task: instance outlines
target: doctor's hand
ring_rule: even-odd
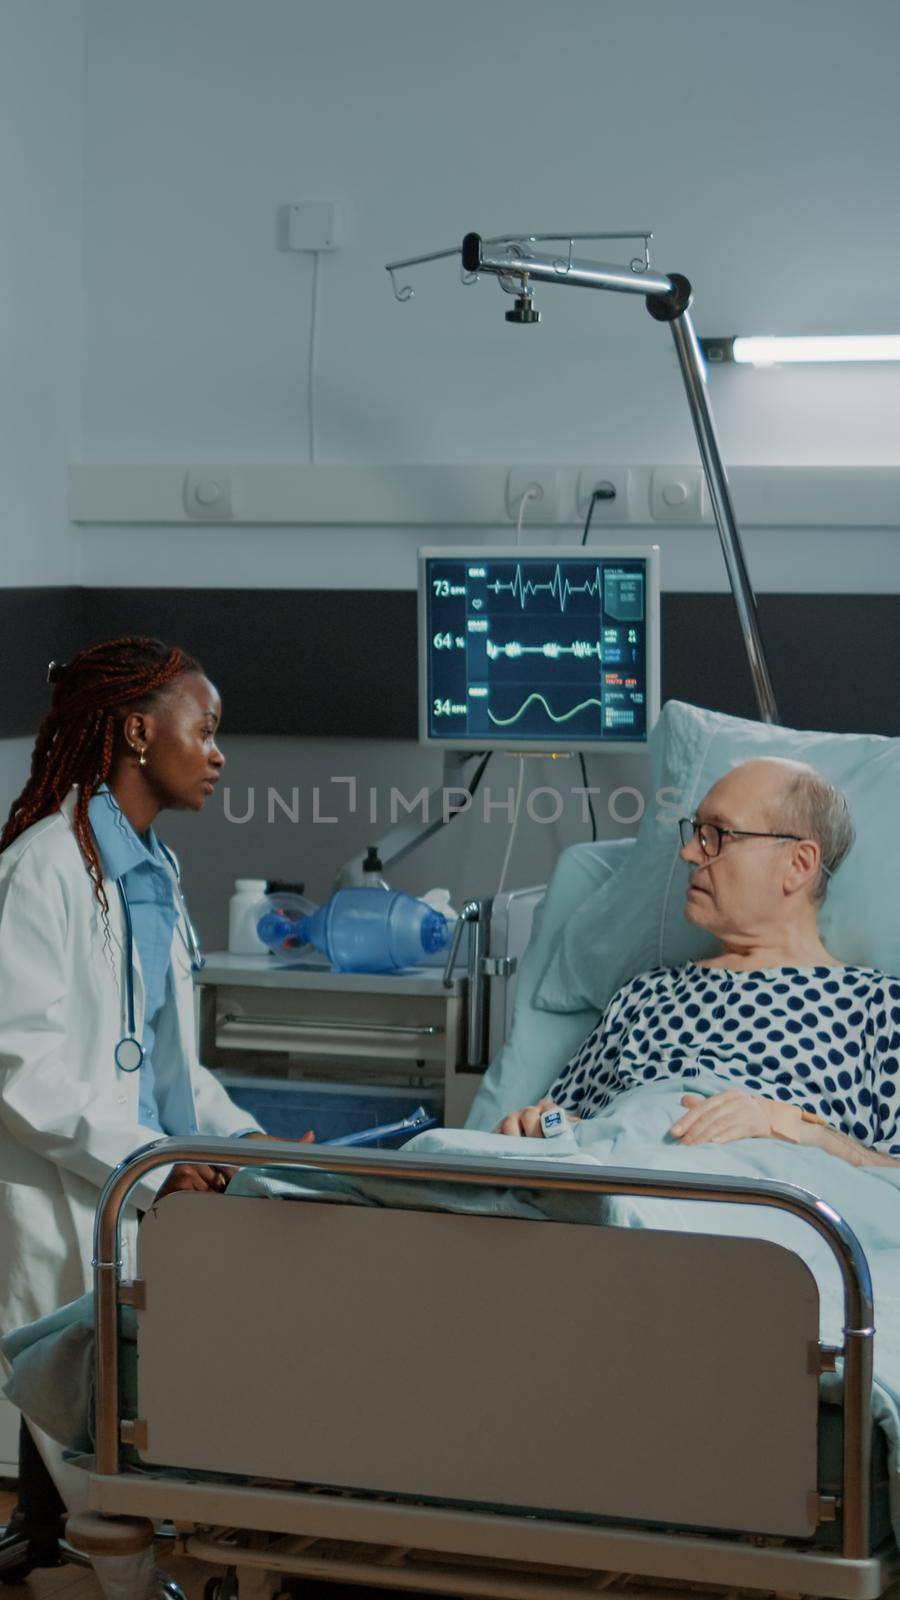
[[[313,1130],[307,1130],[299,1139],[289,1139],[267,1134],[263,1132],[253,1132],[243,1136],[248,1140],[273,1143],[310,1143],[315,1142],[315,1135]]]
[[[535,1105],[530,1105],[508,1115],[497,1125],[494,1132],[506,1135],[524,1137],[543,1137],[540,1119],[543,1112],[556,1108],[555,1103],[548,1099],[543,1099]]]
[[[308,1130],[298,1139],[282,1139],[278,1136],[270,1135],[262,1131],[251,1132],[242,1136],[247,1141],[274,1143],[311,1143],[315,1141],[315,1135],[313,1130]],[[217,1169],[224,1177],[223,1188],[227,1186],[231,1179],[241,1169],[237,1167],[224,1167]]]
[[[173,1167],[169,1177],[159,1190],[155,1199],[159,1200],[172,1193],[183,1191],[207,1192],[222,1193],[227,1186],[231,1169],[222,1169],[203,1164],[180,1164]]]
[[[670,1133],[681,1144],[722,1143],[754,1137],[772,1137],[772,1112],[776,1109],[773,1103],[763,1097],[738,1088],[733,1088],[710,1097],[687,1094],[682,1097],[682,1105],[688,1108],[687,1113],[672,1125]]]

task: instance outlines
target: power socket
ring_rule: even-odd
[[[193,520],[219,521],[232,520],[234,516],[231,473],[229,469],[220,467],[186,469],[183,482],[183,502],[186,513]]]
[[[578,471],[576,493],[576,515],[581,522],[586,519],[594,489],[610,486],[614,492],[612,497],[600,499],[595,503],[592,518],[592,527],[595,522],[625,523],[628,519],[628,503],[630,480],[629,468],[613,467],[582,466]]]
[[[529,489],[535,491],[524,510],[523,523],[549,524],[558,522],[559,506],[559,468],[545,466],[530,468],[520,467],[509,470],[506,488],[506,513],[512,521],[517,522],[523,497]]]
[[[650,482],[650,511],[654,521],[698,524],[709,519],[705,478],[702,469],[698,467],[682,468],[654,468]]]

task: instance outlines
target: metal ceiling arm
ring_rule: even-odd
[[[527,247],[530,241],[507,241],[501,244],[482,240],[478,234],[467,234],[463,240],[461,250],[463,269],[469,273],[489,273],[502,277],[524,277],[534,282],[562,283],[577,286],[643,295],[667,293],[671,287],[669,278],[653,272],[636,272],[630,267],[531,252]]]

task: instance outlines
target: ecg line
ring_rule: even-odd
[[[595,705],[602,710],[602,702],[595,698],[588,698],[561,715],[556,715],[543,695],[537,692],[533,692],[527,698],[512,717],[504,718],[496,717],[488,706],[488,714],[491,721],[497,726],[508,726],[518,721],[523,715],[533,701],[540,701],[553,722],[562,723],[570,719],[589,706]]]
[[[563,578],[560,566],[556,564],[550,583],[536,583],[529,579],[523,579],[521,564],[517,565],[514,578],[511,583],[503,583],[498,580],[492,583],[487,584],[487,588],[497,594],[504,590],[508,591],[514,596],[518,596],[522,610],[526,610],[526,598],[543,590],[557,599],[562,613],[564,613],[570,596],[579,593],[599,596],[601,591],[601,576],[599,567],[595,567],[594,582],[589,577],[583,585],[572,585],[567,578]]]
[[[511,641],[503,645],[499,645],[488,639],[486,643],[486,652],[490,660],[494,660],[504,655],[508,658],[513,659],[529,654],[540,654],[550,659],[554,659],[564,655],[570,655],[580,660],[596,655],[599,661],[601,657],[601,646],[599,642],[595,644],[587,641],[575,641],[570,645],[561,645],[552,641],[533,646],[524,645],[516,641]]]

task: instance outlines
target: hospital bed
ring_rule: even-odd
[[[851,1230],[826,1203],[790,1184],[585,1166],[562,1160],[495,1161],[409,1152],[345,1152],[180,1138],[135,1155],[111,1178],[97,1215],[96,1439],[89,1495],[106,1528],[151,1530],[151,1519],[170,1518],[194,1554],[229,1569],[208,1591],[218,1599],[271,1600],[293,1575],[369,1583],[386,1590],[494,1596],[735,1592],[874,1600],[900,1580],[883,1481],[884,1441],[872,1427],[873,1305],[868,1263]],[[119,1281],[116,1222],[132,1183],[169,1159],[215,1159],[419,1181],[486,1196],[623,1194],[788,1210],[828,1245],[843,1282],[843,1338],[822,1344],[817,1283],[800,1257],[764,1239],[583,1226],[579,1221],[439,1210],[227,1199],[228,1219],[202,1195],[169,1196],[142,1223],[136,1280]],[[474,1125],[491,1127],[500,1104],[523,1104],[546,1085],[591,1023],[584,1011],[546,1012],[533,1004],[543,966],[581,908],[628,863],[631,843],[577,846],[562,855],[520,968],[511,1033],[475,1104]],[[122,1305],[137,1313],[138,1367],[136,1416],[121,1416],[115,1319]],[[821,1404],[821,1377],[843,1364],[841,1404]],[[75,1522],[72,1541],[88,1550],[97,1530]]]

